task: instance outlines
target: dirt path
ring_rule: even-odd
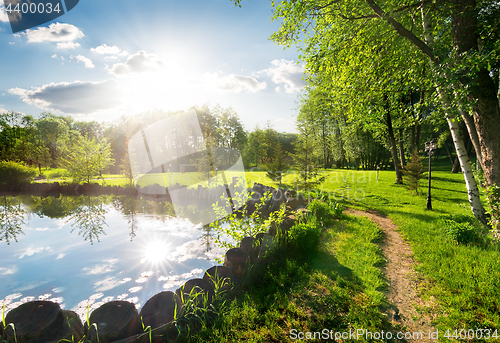
[[[381,227],[383,234],[383,242],[379,245],[383,252],[386,262],[383,271],[387,278],[389,284],[389,288],[385,294],[390,303],[394,305],[385,312],[388,314],[388,319],[392,321],[393,325],[405,326],[405,332],[422,332],[424,338],[416,339],[407,339],[408,342],[434,342],[435,340],[429,339],[429,331],[435,333],[436,329],[430,325],[430,318],[420,316],[415,309],[416,306],[423,306],[424,303],[417,294],[417,288],[418,284],[414,268],[415,262],[412,257],[412,253],[411,249],[396,230],[397,226],[388,218],[374,211],[363,211],[351,209],[347,209],[346,213],[352,215],[368,217],[372,221]]]

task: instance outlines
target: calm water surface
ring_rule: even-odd
[[[153,295],[164,290],[174,290],[190,278],[202,276],[205,270],[216,264],[215,257],[221,257],[225,251],[213,245],[212,234],[209,228],[194,224],[188,220],[174,217],[169,202],[124,196],[66,197],[0,196],[0,306],[9,311],[25,302],[40,299],[47,299],[59,303],[62,308],[76,311],[84,320],[89,305],[90,311],[111,300],[126,300],[134,303],[138,309]]]

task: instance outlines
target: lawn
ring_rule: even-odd
[[[500,329],[500,289],[496,285],[500,277],[500,253],[499,244],[491,239],[491,234],[472,217],[462,174],[452,174],[446,161],[440,160],[433,169],[431,193],[433,211],[426,210],[427,187],[427,179],[422,180],[420,194],[416,195],[404,186],[395,184],[395,173],[391,171],[380,171],[378,181],[376,171],[328,170],[326,174],[327,178],[320,190],[335,199],[343,202],[349,206],[361,209],[373,209],[388,216],[399,228],[400,233],[412,248],[422,282],[419,291],[420,295],[431,302],[433,307],[421,310],[428,312],[435,320],[434,324],[441,331],[460,329]],[[446,230],[447,224],[444,220],[452,218],[459,223],[469,223],[472,230],[468,242],[458,243]],[[347,259],[353,263],[363,264],[362,257],[357,256],[355,250],[350,250],[354,252]],[[360,231],[360,239],[366,238],[370,234]],[[341,263],[348,263],[339,256],[337,257]],[[336,233],[338,240],[344,234]],[[336,250],[337,256],[342,251]],[[261,174],[259,180],[264,180]],[[269,181],[263,182],[272,185]]]

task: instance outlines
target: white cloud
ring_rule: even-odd
[[[113,74],[118,76],[123,75],[128,75],[142,73],[157,70],[163,68],[165,65],[156,54],[149,54],[142,50],[133,55],[130,55],[125,63],[117,63],[112,66],[108,71]]]
[[[0,22],[9,22],[9,20],[8,15],[4,6],[2,5],[0,5]]]
[[[259,82],[256,78],[248,76],[234,74],[230,74],[217,80],[217,88],[227,91],[239,93],[242,92],[256,92],[260,90],[265,89],[267,86],[266,82]]]
[[[57,48],[60,49],[74,49],[81,46],[79,43],[69,42],[59,42],[61,43],[57,43]]]
[[[108,80],[101,82],[85,82],[77,81],[70,83],[66,82],[58,83],[52,83],[31,89],[13,88],[8,90],[9,93],[20,96],[25,103],[31,104],[45,110],[54,110],[69,114],[90,114],[98,111],[116,107],[120,102],[120,98],[121,92],[119,82],[112,80]]]
[[[84,37],[83,32],[79,30],[76,26],[70,24],[62,23],[53,23],[46,27],[40,27],[34,30],[28,30],[23,34],[27,36],[29,43],[50,42],[71,42],[77,39]]]
[[[96,291],[103,292],[112,289],[129,281],[129,279],[118,280],[114,277],[110,277],[105,279],[94,283],[94,287]]]
[[[56,259],[61,259],[67,254],[62,253],[59,253]]]
[[[286,93],[300,92],[305,84],[305,83],[302,79],[304,71],[304,65],[297,65],[294,61],[290,61],[283,59],[280,60],[274,60],[270,63],[274,66],[268,69],[258,72],[260,73],[264,73],[272,77],[272,81],[277,84],[284,84],[284,89]],[[276,91],[281,91],[281,87],[275,87]]]
[[[16,43],[14,42],[7,42],[11,45],[14,45]]]
[[[5,113],[10,112],[5,109],[0,107],[0,114],[1,114]]]
[[[91,48],[90,50],[95,53],[99,54],[108,55],[117,55],[122,51],[116,46],[109,46],[105,44],[103,44],[95,48]]]
[[[44,251],[48,251],[53,250],[49,247],[32,248],[34,247],[32,246],[22,250],[22,252],[18,255],[19,257],[19,259],[21,259],[26,256],[31,256],[37,253],[40,253]]]
[[[83,268],[82,270],[88,275],[94,275],[101,274],[114,271],[115,269],[114,265],[120,261],[117,259],[110,259],[102,261],[105,263],[96,265],[92,268]]]
[[[199,243],[196,239],[185,243],[180,246],[176,247],[175,251],[168,256],[167,259],[173,261],[180,263],[187,260],[196,259],[211,259],[224,255],[225,251],[224,249],[217,247],[211,248],[213,249],[207,252],[205,247]],[[184,277],[189,278],[188,274],[184,274],[179,277],[183,278]],[[194,273],[198,273],[198,268],[191,271]]]
[[[86,68],[91,68],[91,69],[95,67],[91,60],[90,59],[85,57],[81,55],[79,55],[75,57],[77,60],[84,63]]]
[[[53,54],[51,57],[51,58],[55,58],[53,59],[58,58],[58,55],[57,54]]]
[[[17,270],[16,266],[13,266],[9,268],[1,267],[0,268],[0,275],[10,275],[14,274]]]

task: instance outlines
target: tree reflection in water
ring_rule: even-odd
[[[79,196],[72,198],[68,198],[69,201],[73,201],[75,203],[71,207],[70,215],[66,223],[72,220],[75,221],[70,225],[74,228],[70,231],[71,233],[76,229],[78,229],[78,235],[83,237],[85,241],[89,241],[93,246],[94,239],[99,242],[99,236],[105,233],[103,227],[105,225],[107,226],[105,219],[106,210],[103,205],[103,201],[99,195],[98,197],[92,196]]]
[[[214,237],[212,227],[211,229],[210,224],[205,224],[200,227],[200,230],[204,233],[200,236],[199,240],[203,242],[202,243],[201,245],[205,246],[205,251],[203,252],[208,253],[212,250]],[[209,256],[205,259],[210,260]]]
[[[12,239],[17,243],[17,235],[24,234],[21,228],[22,225],[25,225],[24,219],[25,219],[26,212],[21,206],[21,201],[15,197],[11,197],[7,198],[4,194],[3,199],[0,205],[0,241],[5,241],[9,246]]]
[[[134,197],[128,196],[116,196],[113,201],[113,206],[126,217],[130,226],[130,232],[129,236],[131,241],[135,238],[137,228],[138,230],[137,214],[146,214],[155,215],[155,218],[163,222],[175,216],[172,204],[170,202],[152,197],[152,198],[145,196]]]

